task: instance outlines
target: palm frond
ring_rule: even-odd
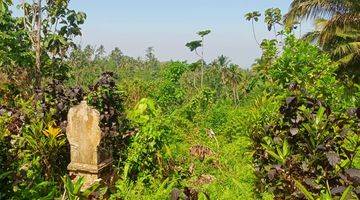
[[[320,31],[311,31],[313,32],[309,32],[305,34],[302,38],[302,39],[311,43],[313,43],[317,41],[320,34]]]
[[[348,6],[349,5],[345,3],[349,0],[344,0],[340,1],[336,0],[294,0],[291,5],[290,7],[290,11],[285,15],[285,24],[288,26],[293,25],[293,24],[296,20],[307,19],[305,20],[311,19],[315,19],[320,17],[323,18],[327,18],[335,14],[340,13],[345,13],[349,10]]]
[[[343,66],[358,64],[360,60],[360,0],[293,0],[293,1],[290,7],[290,11],[285,15],[285,25],[290,28],[296,21],[313,19],[315,20],[315,30],[306,34],[303,39],[313,42],[317,42],[320,47],[325,51],[329,52],[329,54]]]
[[[333,52],[331,52],[335,55],[342,56],[350,55],[348,54],[360,55],[360,42],[349,42],[351,43],[347,43],[337,46]]]
[[[356,55],[353,53],[351,54],[349,54],[343,57],[337,61],[338,64],[343,65],[347,65],[352,62],[353,62],[353,59],[354,61]]]

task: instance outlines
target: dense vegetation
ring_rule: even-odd
[[[248,13],[245,18],[252,22],[254,36],[263,52],[250,69],[244,70],[222,55],[209,64],[204,61],[204,37],[212,32],[208,30],[198,32],[199,39],[185,45],[199,56],[199,61],[192,63],[181,61],[160,62],[156,57],[153,48],[146,49],[145,59],[135,58],[124,55],[118,47],[106,54],[103,46],[96,48],[89,45],[85,47],[75,45],[72,38],[81,34],[81,24],[85,23],[86,15],[68,8],[68,0],[23,3],[20,7],[24,15],[16,18],[8,8],[13,3],[9,0],[0,0],[0,199],[207,199],[358,199],[360,194],[360,88],[359,81],[360,3],[356,0],[308,0],[304,1],[294,0],[288,13],[283,17],[279,8],[266,9],[264,20],[269,30],[274,32],[274,39],[258,41],[254,24],[260,20],[261,13],[256,11]],[[69,145],[65,135],[66,117],[69,109],[84,99],[101,113],[101,130],[108,136],[104,147],[112,150],[115,172],[114,181],[109,186],[100,182],[80,191],[84,181],[81,177],[75,180],[68,176],[66,167],[69,163]],[[300,39],[295,37],[303,18],[315,19],[320,28]]]

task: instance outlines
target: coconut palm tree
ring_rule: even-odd
[[[323,50],[329,52],[338,63],[345,67],[352,68],[358,68],[360,61],[360,1],[358,0],[293,0],[289,11],[285,16],[285,23],[287,27],[292,26],[296,21],[303,20],[308,20],[310,19],[315,20],[315,30],[312,32],[305,35],[305,38],[317,43]]]
[[[254,12],[250,12],[245,15],[245,19],[249,21],[251,21],[252,25],[252,29],[254,38],[257,44],[260,45],[260,44],[257,39],[255,31],[255,27],[254,22],[258,22],[259,18],[262,15],[257,11],[252,11]]]
[[[221,72],[221,76],[222,84],[225,85],[226,85],[226,78],[227,74],[228,66],[230,63],[231,62],[229,58],[223,55],[222,55],[217,58],[217,64],[219,65]]]
[[[230,65],[227,71],[228,71],[227,76],[228,79],[231,84],[231,85],[233,96],[234,103],[235,103],[236,105],[239,100],[238,90],[238,86],[240,82],[241,78],[241,70],[239,66],[235,64],[230,64]]]
[[[229,84],[231,84],[230,85],[232,92],[232,97],[235,104],[239,101],[239,97],[237,89],[241,79],[242,73],[241,75],[241,70],[239,66],[235,64],[231,64],[227,63],[225,67],[222,68],[222,80],[224,85]],[[226,58],[225,56],[224,58]]]
[[[267,27],[269,31],[273,30],[274,31],[275,39],[277,38],[277,33],[276,24],[281,25],[282,17],[281,10],[278,8],[270,8],[265,11],[265,20],[264,20],[267,25]]]

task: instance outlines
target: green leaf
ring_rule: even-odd
[[[323,120],[323,116],[325,111],[325,108],[324,107],[320,107],[318,111],[316,116],[315,123],[316,125],[320,125],[318,124]]]
[[[0,15],[4,13],[5,11],[5,6],[3,0],[0,0]]]
[[[290,148],[287,140],[285,138],[283,145],[283,153],[285,159],[290,153]]]
[[[281,163],[285,162],[284,161],[283,159],[272,150],[271,149],[270,147],[264,144],[261,144],[267,153],[277,160]]]
[[[211,34],[211,30],[205,30],[203,31],[199,31],[197,34],[202,37],[203,37],[209,34],[210,32]]]
[[[186,48],[187,47],[191,50],[189,51],[193,51],[202,46],[202,41],[200,40],[195,40],[197,41],[193,41],[186,44]]]
[[[352,186],[350,186],[346,188],[343,193],[340,199],[341,200],[345,200],[349,198],[347,198],[352,189]]]
[[[68,193],[72,194],[74,189],[74,187],[72,181],[69,176],[67,176],[64,178],[65,186],[65,187]]]
[[[100,184],[98,180],[97,182],[96,182],[93,184],[87,189],[83,192],[82,197],[83,195],[86,199],[87,198],[96,190],[100,187]]]
[[[84,177],[79,177],[77,181],[75,182],[74,187],[73,194],[75,194],[75,195],[79,193],[80,190],[85,182]]]
[[[311,193],[302,185],[299,181],[295,180],[295,185],[305,196],[308,200],[315,200]]]
[[[8,172],[7,172],[0,174],[0,180],[1,180],[13,173],[14,172],[10,171]]]

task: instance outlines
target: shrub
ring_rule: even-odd
[[[171,130],[162,118],[160,109],[154,104],[153,100],[144,98],[138,104],[133,110],[129,112],[129,118],[132,122],[133,126],[137,127],[138,129],[137,133],[133,136],[132,141],[129,147],[129,152],[124,168],[124,173],[125,179],[135,180],[139,177],[144,177],[148,175],[155,175],[155,173],[162,168],[161,158],[164,145],[168,142],[167,140]]]
[[[170,62],[164,66],[164,68],[161,74],[162,80],[157,81],[157,88],[151,96],[153,98],[157,101],[160,106],[166,110],[169,110],[175,106],[180,105],[185,99],[185,92],[180,85],[179,81],[184,72],[187,70],[188,66],[186,63],[180,62]]]
[[[328,193],[334,196],[341,196],[341,193],[350,185],[357,187],[359,183],[358,174],[360,170],[354,168],[354,160],[359,150],[360,142],[360,138],[358,134],[360,117],[357,115],[358,109],[350,115],[346,113],[339,113],[333,112],[331,108],[319,100],[298,94],[290,97],[286,99],[280,109],[280,118],[272,123],[266,125],[265,131],[253,135],[255,154],[254,162],[257,170],[256,174],[258,178],[258,187],[262,192],[267,191],[274,193],[275,197],[280,199],[293,198],[303,198],[303,194],[300,191],[299,184],[303,185],[312,193],[318,195]]]
[[[332,62],[329,56],[323,53],[316,47],[304,41],[296,39],[294,35],[291,35],[286,38],[284,48],[281,56],[275,61],[274,65],[270,68],[269,73],[270,77],[281,87],[285,89],[291,87],[296,87],[300,88],[310,96],[314,98],[322,100],[333,105],[340,102],[343,92],[343,87],[337,79],[335,73],[338,68],[336,64]]]
[[[127,123],[123,106],[122,93],[115,88],[115,82],[110,73],[105,73],[98,83],[92,88],[92,92],[87,95],[81,87],[68,88],[59,81],[55,80],[36,95],[36,99],[25,100],[20,97],[15,97],[9,101],[6,99],[1,102],[0,111],[0,146],[1,150],[0,159],[0,177],[1,185],[5,185],[0,190],[0,198],[31,199],[39,199],[43,198],[52,199],[59,195],[61,178],[66,173],[70,155],[69,148],[65,135],[65,130],[67,122],[67,113],[70,108],[86,98],[91,106],[92,105],[100,111],[101,119],[100,127],[105,134],[112,137],[109,143],[105,143],[107,149],[113,147],[115,159],[118,159],[126,153],[124,145],[128,143],[124,133],[127,129]]]

